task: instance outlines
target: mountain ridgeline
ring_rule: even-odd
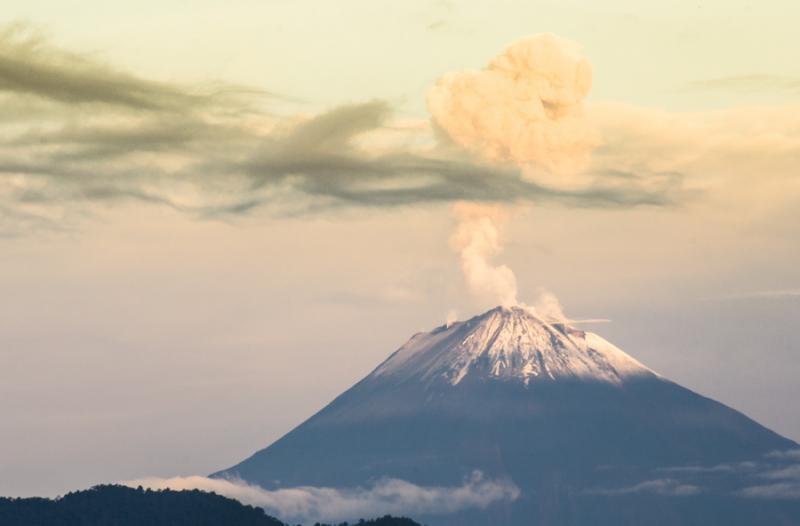
[[[526,308],[496,308],[474,318],[415,335],[369,375],[281,439],[238,464],[211,476],[248,481],[270,490],[305,485],[341,488],[365,487],[390,477],[425,487],[461,487],[477,471],[486,479],[513,484],[519,492],[465,509],[443,506],[442,511],[430,508],[417,518],[435,526],[632,525],[672,526],[721,524],[732,525],[800,525],[799,501],[748,498],[747,487],[760,481],[757,473],[740,475],[736,469],[715,469],[719,466],[755,465],[777,451],[795,450],[800,446],[726,406],[684,388],[659,375],[597,335],[540,317]]]
[[[0,498],[0,525],[5,526],[234,526],[289,526],[276,518],[266,515],[262,509],[242,504],[235,500],[211,493],[199,491],[146,490],[114,485],[106,485],[71,493],[57,499],[33,498],[16,499]],[[352,526],[421,526],[410,519],[387,516],[377,519],[360,521]],[[344,523],[335,526],[348,526]]]

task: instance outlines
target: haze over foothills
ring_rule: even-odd
[[[0,37],[0,436],[0,495],[54,495],[100,482],[201,475],[232,465],[280,436],[369,372],[413,333],[501,305],[525,304],[595,329],[662,375],[736,408],[790,439],[800,440],[796,327],[800,310],[800,77],[796,60],[798,5],[787,2],[675,2],[663,7],[632,2],[405,2],[401,5],[370,2],[194,2],[190,13],[182,2],[26,2],[6,7]],[[314,505],[366,510],[371,493],[346,496],[310,495]],[[513,490],[479,479],[456,489],[461,503]]]

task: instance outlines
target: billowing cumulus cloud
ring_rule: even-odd
[[[122,482],[132,487],[141,486],[154,489],[197,489],[214,492],[262,508],[268,513],[285,520],[313,523],[319,521],[351,520],[388,514],[401,515],[432,515],[447,514],[473,508],[482,509],[496,502],[513,501],[519,497],[520,491],[512,482],[487,480],[477,471],[462,486],[444,487],[418,486],[399,479],[385,479],[370,487],[364,488],[360,487],[344,489],[306,486],[269,490],[237,481],[201,477],[151,478]]]
[[[560,174],[577,172],[587,166],[591,151],[597,142],[596,134],[584,116],[583,101],[591,87],[592,75],[590,63],[583,57],[577,44],[550,34],[540,34],[517,41],[495,58],[482,70],[450,73],[441,77],[428,93],[428,107],[436,124],[456,143],[479,154],[489,161],[510,162],[537,171],[543,170]]]

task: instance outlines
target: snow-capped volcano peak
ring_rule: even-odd
[[[738,487],[752,487],[752,474],[733,470],[737,480],[675,470],[673,484],[687,489],[688,500],[671,491],[640,491],[672,466],[738,465],[751,459],[765,459],[770,452],[798,449],[799,445],[772,432],[734,410],[662,378],[599,337],[542,316],[537,311],[514,307],[494,309],[466,321],[451,323],[413,337],[378,368],[278,441],[214,477],[246,481],[270,490],[289,491],[297,487],[341,488],[345,492],[359,491],[376,481],[389,480],[463,495],[471,486],[463,485],[470,473],[481,472],[487,480],[513,484],[515,498],[496,502],[482,499],[495,491],[478,491],[484,504],[469,510],[439,513],[422,505],[422,521],[443,526],[604,525],[631,526],[656,522],[663,526],[713,523],[758,526],[765,524],[796,524],[800,506],[789,508],[787,502],[747,499],[735,493]]]
[[[471,319],[439,327],[430,332],[417,334],[374,371],[372,376],[387,376],[401,378],[416,378],[426,381],[442,380],[454,386],[468,378],[489,379],[521,382],[525,384],[538,380],[579,379],[619,383],[632,376],[655,375],[652,371],[613,345],[597,335],[570,327],[566,322],[556,322],[543,319],[532,310],[524,307],[498,307]]]

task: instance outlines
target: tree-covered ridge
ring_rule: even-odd
[[[101,485],[88,490],[73,492],[57,499],[35,498],[0,498],[0,525],[5,526],[245,526],[288,526],[281,521],[268,515],[261,509],[212,493],[195,490],[183,491],[142,489],[115,485]],[[421,526],[410,519],[386,516],[382,518],[357,522],[362,526]],[[346,522],[336,526],[347,526]]]

